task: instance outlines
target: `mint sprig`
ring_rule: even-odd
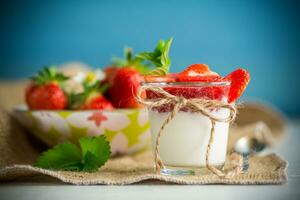
[[[53,148],[47,151],[43,152],[37,160],[34,166],[46,169],[56,170],[73,171],[81,171],[94,172],[99,168],[104,165],[109,158],[111,154],[110,145],[103,135],[90,138],[88,137],[83,137],[79,139],[79,143],[80,149],[76,145],[69,142],[57,145]]]
[[[155,49],[151,52],[143,52],[136,55],[137,58],[147,61],[153,64],[156,68],[150,71],[147,75],[162,76],[166,75],[168,74],[171,63],[171,61],[169,57],[169,53],[173,38],[171,37],[166,41],[160,40],[157,45]]]

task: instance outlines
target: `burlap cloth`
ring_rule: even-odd
[[[111,159],[98,171],[94,173],[55,171],[36,168],[31,166],[39,155],[39,153],[46,148],[28,134],[9,113],[12,107],[23,102],[24,81],[14,82],[0,81],[0,182],[26,179],[33,180],[46,177],[52,177],[63,182],[67,183],[88,185],[89,184],[97,184],[120,185],[131,184],[149,180],[158,180],[166,183],[189,184],[281,184],[287,181],[286,169],[288,163],[275,154],[263,156],[254,156],[250,158],[250,167],[248,172],[237,176],[232,179],[224,179],[214,175],[204,168],[197,171],[196,175],[192,176],[165,176],[156,174],[154,170],[154,164],[152,155],[149,151],[135,155],[119,157]],[[286,132],[283,118],[273,110],[260,104],[248,104],[241,110],[236,122],[230,129],[229,148],[229,152],[233,147],[235,141],[242,136],[253,136],[263,140],[271,147],[280,141]],[[258,126],[263,128],[260,135],[255,134],[256,130]],[[228,170],[231,166],[225,166]]]

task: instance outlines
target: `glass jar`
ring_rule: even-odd
[[[208,146],[212,125],[210,118],[192,109],[187,106],[183,106],[175,115],[173,119],[168,123],[160,135],[159,150],[159,155],[165,167],[159,172],[162,174],[172,174],[179,175],[194,174],[196,168],[206,167],[206,151]],[[159,83],[143,83],[142,85],[146,87],[153,87],[160,88],[169,93],[177,97],[182,97],[186,99],[194,99],[215,100],[223,102],[227,102],[230,84],[230,82],[174,82],[166,83],[163,82]],[[214,137],[211,146],[209,157],[209,164],[218,167],[222,167],[226,158],[229,122],[216,122],[214,129]],[[174,108],[173,102],[150,108],[149,113],[149,117],[153,151],[155,151],[157,135],[163,124]],[[226,108],[209,109],[209,114],[214,117],[220,119],[226,119],[230,114],[230,110]],[[165,97],[157,92],[151,91],[146,89],[146,99],[154,101]]]

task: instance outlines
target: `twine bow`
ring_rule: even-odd
[[[215,129],[216,122],[220,122],[229,123],[234,121],[236,116],[237,111],[234,105],[227,103],[215,100],[199,99],[187,99],[183,97],[173,95],[167,92],[159,87],[149,86],[141,86],[138,92],[137,98],[140,103],[146,106],[150,109],[160,106],[168,104],[175,105],[166,119],[163,123],[156,137],[155,150],[154,157],[155,155],[155,168],[157,173],[159,173],[161,168],[164,168],[164,164],[159,155],[160,138],[162,133],[165,128],[174,118],[181,108],[188,108],[190,111],[201,114],[209,118],[211,122],[211,127],[209,140],[205,156],[206,167],[213,173],[219,177],[224,178],[231,178],[236,175],[242,172],[242,168],[243,160],[242,156],[235,153],[231,154],[231,161],[234,165],[233,169],[227,172],[220,170],[213,166],[209,162],[209,157],[213,141],[214,141]],[[230,110],[230,113],[228,117],[222,118],[215,116],[211,113],[212,109],[226,108]],[[141,94],[145,91],[151,91],[157,94],[160,94],[161,98],[149,99],[143,99]]]

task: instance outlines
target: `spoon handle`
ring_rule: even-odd
[[[243,162],[242,169],[243,172],[247,172],[249,168],[249,155],[247,154],[242,154],[243,158]]]

